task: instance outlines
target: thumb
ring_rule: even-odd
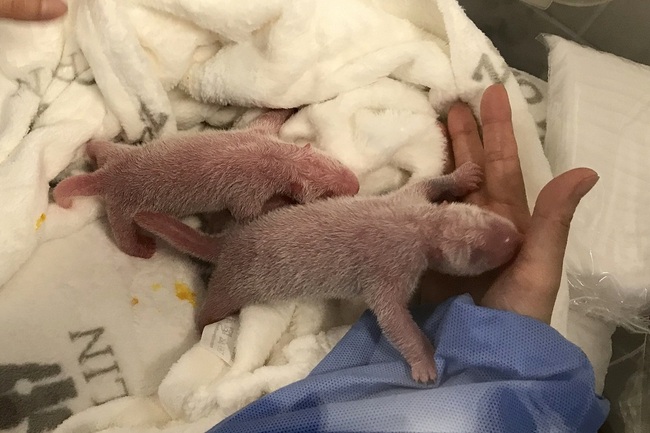
[[[0,18],[6,18],[24,21],[37,21],[50,20],[58,17],[64,14],[67,10],[67,6],[65,2],[61,0],[0,0]]]
[[[549,289],[557,289],[560,283],[562,268],[571,220],[580,201],[594,186],[599,178],[595,171],[585,168],[578,168],[566,172],[553,179],[541,191],[537,199],[525,240],[517,259],[528,262],[522,268],[527,269],[529,264],[535,267],[537,276],[542,276],[549,285]]]

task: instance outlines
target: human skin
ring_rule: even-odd
[[[424,382],[435,379],[434,349],[410,316],[408,305],[423,272],[428,269],[455,275],[476,275],[503,264],[513,256],[519,245],[520,235],[509,220],[473,205],[458,203],[439,203],[444,199],[461,197],[479,186],[482,170],[470,161],[446,176],[430,178],[383,196],[335,198],[306,205],[280,209],[265,215],[248,224],[236,226],[216,236],[203,234],[166,215],[148,212],[136,215],[135,222],[149,232],[159,235],[180,250],[215,264],[206,297],[197,314],[198,329],[234,314],[246,305],[282,300],[306,298],[327,299],[362,299],[375,314],[384,333],[402,354],[410,366],[413,379]]]
[[[485,169],[485,182],[464,197],[464,201],[503,216],[514,223],[519,232],[524,234],[523,244],[514,258],[504,265],[475,277],[456,277],[437,273],[428,275],[420,299],[422,303],[438,303],[446,298],[469,290],[476,300],[483,306],[515,312],[549,323],[560,281],[564,253],[571,218],[580,200],[597,182],[598,176],[593,170],[582,168],[574,169],[555,178],[544,187],[539,195],[532,216],[528,207],[512,124],[510,106],[504,86],[496,85],[485,90],[481,106],[482,129],[481,134],[470,109],[466,104],[458,103],[451,110],[448,117],[448,127],[456,167],[472,161]],[[207,309],[220,308],[218,304],[207,305]],[[427,348],[425,359],[433,358]],[[412,342],[419,340],[413,336],[408,333]],[[203,251],[209,255],[216,251]]]
[[[63,16],[67,11],[67,7],[66,3],[60,0],[0,0],[0,18],[22,21],[45,21],[54,19]]]
[[[481,126],[480,130],[469,106],[461,101],[450,109],[446,126],[451,144],[455,167],[472,160],[485,171],[485,180],[480,187],[463,198],[464,202],[474,204],[508,218],[524,236],[522,247],[511,261],[495,270],[477,277],[457,278],[431,272],[423,278],[419,300],[422,304],[437,304],[449,297],[469,291],[477,303],[487,307],[515,312],[549,323],[559,288],[567,240],[572,217],[580,201],[593,187],[599,179],[597,173],[588,168],[576,168],[561,174],[545,185],[538,195],[533,212],[529,210],[512,122],[512,114],[506,90],[500,83],[487,88],[483,95],[480,108]]]

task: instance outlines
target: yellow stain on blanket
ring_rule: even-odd
[[[175,282],[175,292],[178,299],[183,300],[187,300],[192,306],[196,306],[196,297],[195,293],[191,290],[189,286],[181,282]]]
[[[137,297],[133,297],[131,300],[131,305],[134,306],[138,304],[139,303],[139,299]]]
[[[42,213],[38,219],[36,221],[35,226],[35,230],[39,230],[43,223],[45,222],[46,218],[46,214],[44,213]]]
[[[151,285],[152,289],[152,290],[157,291],[162,288],[162,285],[159,283],[155,283]]]

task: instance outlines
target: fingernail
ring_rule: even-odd
[[[574,191],[574,193],[578,196],[578,200],[584,197],[595,185],[598,181],[600,179],[598,175],[593,175],[595,176],[590,176],[586,178],[579,182]]]
[[[42,0],[41,4],[40,17],[42,19],[53,19],[61,16],[67,12],[67,4],[60,0]]]

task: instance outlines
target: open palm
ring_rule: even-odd
[[[436,303],[448,297],[459,293],[468,292],[483,306],[517,312],[549,323],[561,279],[562,265],[571,219],[580,200],[597,182],[598,176],[593,170],[586,168],[577,168],[564,173],[549,182],[539,194],[532,215],[528,207],[524,184],[512,122],[511,109],[505,88],[499,84],[486,88],[481,103],[480,112],[482,128],[480,132],[471,110],[465,103],[456,103],[449,111],[447,129],[452,146],[453,160],[456,167],[468,161],[476,162],[484,169],[485,181],[478,190],[465,197],[463,201],[477,205],[510,219],[524,236],[523,244],[518,254],[506,265],[496,270],[474,278],[457,278],[430,273],[424,277],[420,301],[426,303]]]

